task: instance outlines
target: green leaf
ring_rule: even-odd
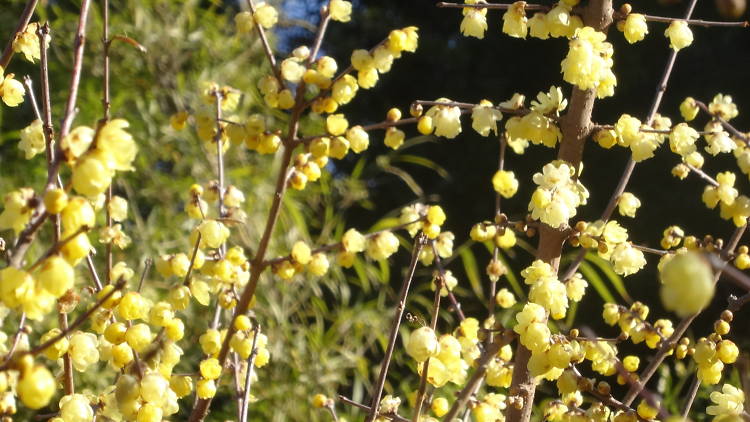
[[[480,301],[485,301],[485,294],[482,288],[481,282],[481,278],[476,259],[470,248],[465,248],[460,251],[460,255],[462,259],[464,269],[473,291]]]
[[[585,279],[590,283],[605,302],[611,303],[615,303],[614,297],[609,290],[606,284],[594,268],[587,262],[585,261],[581,263],[580,270]]]
[[[607,278],[618,293],[626,303],[631,304],[633,301],[626,289],[622,277],[613,271],[610,263],[594,253],[588,252],[584,258],[596,265]]]

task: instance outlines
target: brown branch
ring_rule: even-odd
[[[22,312],[19,319],[18,328],[15,334],[14,333],[13,340],[11,346],[8,351],[4,360],[4,363],[6,363],[10,360],[14,353],[20,341],[21,335],[25,332],[25,328],[26,314]]]
[[[137,288],[137,292],[141,293],[146,277],[150,270],[153,263],[153,258],[152,260],[150,257],[145,260],[144,264],[144,268],[141,274]]]
[[[692,26],[713,27],[748,27],[750,24],[746,21],[735,22],[721,21],[711,21],[695,19],[687,19],[647,15],[643,15],[645,20],[649,21],[666,23],[670,23],[674,21],[683,21]],[[619,20],[625,19],[628,15],[616,14],[615,18]]]
[[[445,2],[438,2],[435,6],[439,8],[474,8],[494,10],[504,10],[510,8],[512,4],[479,3],[477,4],[465,4]],[[548,11],[552,8],[550,6],[539,4],[528,4],[523,8],[526,10],[533,10]]]
[[[691,171],[703,179],[710,184],[715,187],[719,187],[719,183],[713,178],[707,174],[702,170],[693,166],[693,165],[686,163],[685,162],[686,165],[689,169]]]
[[[111,105],[110,94],[110,58],[109,54],[110,50],[111,42],[109,35],[109,0],[102,0],[102,15],[103,23],[102,46],[103,75],[102,86],[103,94],[102,98],[103,116],[100,124],[106,124],[110,118],[110,109]],[[111,283],[113,263],[113,242],[108,242],[105,247],[106,265],[106,284]],[[113,225],[113,221],[110,210],[110,206],[113,194],[112,181],[107,188],[105,202],[105,217],[107,229],[111,229]]]
[[[82,226],[76,231],[72,234],[63,239],[58,241],[46,252],[31,265],[27,270],[29,273],[35,269],[48,258],[53,255],[57,253],[63,246],[76,238],[79,234],[84,233],[88,231],[88,227]]]
[[[99,276],[94,265],[93,259],[91,253],[89,253],[86,258],[86,262],[88,270],[92,277],[94,284],[96,292],[101,291],[103,287]]]
[[[65,394],[68,395],[74,394],[75,391],[74,376],[72,360],[68,351],[67,351],[62,355],[63,363],[63,378],[62,383],[64,387]],[[60,312],[58,314],[58,325],[61,332],[69,332],[68,318],[66,313]],[[67,337],[66,333],[65,337]]]
[[[470,397],[473,395],[476,388],[483,379],[487,368],[488,363],[492,360],[499,351],[502,346],[510,341],[511,336],[507,334],[500,337],[494,342],[489,345],[475,362],[477,366],[474,372],[462,390],[459,392],[457,397],[447,414],[443,417],[443,421],[448,422],[454,421],[458,414],[466,405]]]
[[[262,44],[267,59],[277,80],[283,88],[285,85],[280,69],[277,63],[265,32],[261,25],[257,22],[255,22],[255,6],[253,0],[246,0],[251,14],[253,14],[254,27]]]
[[[734,136],[741,139],[745,144],[750,144],[750,137],[736,129],[733,125],[717,115],[712,114],[708,107],[705,103],[696,100],[695,103],[701,110],[710,115],[719,122],[720,122],[723,127]]]
[[[17,35],[18,34],[24,31],[30,21],[37,6],[38,0],[28,0],[24,9],[20,16],[19,21],[13,33],[7,43],[0,57],[0,67],[6,70],[14,53],[13,48],[13,43]]]
[[[258,353],[257,344],[257,340],[260,330],[260,326],[256,324],[255,331],[251,348],[251,353],[247,360],[247,368],[244,383],[240,409],[240,418],[239,422],[248,422],[248,413],[250,394],[251,378],[255,359]]]
[[[594,127],[591,118],[596,95],[593,89],[585,91],[573,87],[567,113],[560,118],[560,128],[563,134],[557,158],[569,163],[577,172],[582,158],[585,142]],[[528,369],[531,352],[519,342],[516,348],[512,384],[517,390],[523,400],[523,405],[519,410],[514,406],[509,406],[506,417],[509,422],[528,422],[531,416],[537,382]],[[567,237],[566,231],[552,228],[545,224],[539,227],[539,244],[536,257],[548,263],[557,271],[564,243]],[[612,22],[612,0],[591,0],[583,11],[584,24],[604,33]]]
[[[451,309],[455,311],[460,321],[464,321],[466,318],[462,310],[461,304],[459,303],[454,294],[450,289],[448,292],[448,297],[451,303]],[[442,260],[438,254],[434,254],[435,263],[440,276],[444,281],[445,277],[445,269]]]
[[[214,90],[213,94],[215,98],[216,133],[214,137],[214,141],[216,144],[218,183],[218,215],[220,219],[225,217],[224,197],[225,193],[225,173],[224,164],[222,138],[224,134],[224,129],[221,124],[222,112],[221,105],[222,95],[218,90]],[[223,258],[226,253],[226,241],[219,246],[219,255]]]
[[[79,20],[74,45],[74,61],[69,90],[69,96],[65,107],[64,116],[62,120],[60,132],[60,139],[64,138],[69,133],[75,113],[78,92],[83,64],[84,49],[85,45],[87,19],[90,7],[91,0],[82,0],[81,4]]]
[[[385,129],[398,126],[417,123],[419,119],[415,118],[408,118],[395,121],[383,121],[379,123],[361,126],[364,131],[369,131],[379,129]],[[315,139],[323,137],[330,137],[331,135],[327,133],[310,136],[308,136],[294,140],[294,144],[307,144]]]
[[[691,383],[690,388],[688,392],[687,399],[682,409],[681,413],[683,420],[687,420],[687,417],[693,404],[697,394],[699,388],[701,383],[700,379],[696,375]]]
[[[419,422],[420,417],[425,396],[430,359],[428,358],[425,362],[423,367],[415,403],[412,422]],[[444,284],[443,276],[437,276],[434,284],[435,290],[431,315],[430,327],[434,332],[437,327],[437,322],[439,313],[441,298],[441,291]],[[438,254],[434,239],[430,244],[433,253],[436,257]]]
[[[329,0],[325,6],[321,8],[321,21],[317,29],[316,35],[314,39],[313,46],[307,61],[308,63],[308,67],[314,62],[319,51],[329,23],[331,19],[329,10],[330,4],[330,0]]]
[[[262,269],[262,264],[273,232],[279,217],[283,198],[287,188],[286,174],[292,159],[293,148],[287,146],[290,140],[296,138],[299,121],[303,106],[298,100],[290,120],[288,134],[282,147],[283,153],[279,170],[277,177],[275,191],[264,230],[254,259],[251,265],[250,277],[235,308],[235,312],[227,328],[227,333],[218,356],[219,363],[223,366],[228,355],[230,341],[235,332],[234,321],[238,315],[245,314],[255,293]],[[189,418],[189,422],[196,422],[203,421],[207,415],[212,399],[197,399]]]
[[[339,394],[338,399],[344,403],[352,406],[357,407],[366,411],[369,413],[371,409],[371,407],[361,403],[356,402]],[[410,422],[409,420],[396,414],[380,414],[379,416],[383,417],[396,422]]]
[[[380,401],[393,353],[395,349],[395,345],[404,311],[409,290],[416,268],[419,258],[420,253],[426,242],[426,238],[423,233],[419,233],[415,239],[410,265],[408,269],[402,285],[396,309],[389,333],[389,339],[385,353],[385,356],[381,364],[379,375],[372,396],[370,403],[370,410],[364,421],[371,422],[375,419],[379,410]]]
[[[744,273],[725,261],[716,254],[708,254],[708,261],[719,274],[724,273],[739,287],[745,289],[746,291],[750,291],[750,278]]]
[[[190,277],[193,270],[196,258],[199,248],[202,236],[198,230],[195,243],[191,257],[189,266],[182,285],[188,286],[190,281]]]

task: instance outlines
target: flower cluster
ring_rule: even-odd
[[[568,223],[569,219],[575,216],[577,207],[585,204],[588,197],[588,192],[581,182],[573,177],[576,171],[569,163],[557,161],[545,165],[541,173],[534,174],[533,180],[538,186],[533,195],[528,207],[532,218],[537,219],[550,226],[556,228]]]
[[[585,248],[596,249],[599,256],[610,261],[615,272],[625,276],[634,274],[645,266],[646,262],[643,252],[633,246],[628,240],[627,230],[614,220],[606,222],[598,220],[591,223],[579,222],[575,228],[578,233],[575,242]]]
[[[575,34],[569,44],[569,51],[566,57],[561,63],[562,67],[563,79],[582,90],[595,89],[598,98],[604,98],[614,95],[614,87],[618,84],[612,69],[613,61],[612,57],[613,53],[612,45],[606,41],[606,35],[590,27],[584,27],[576,30]]]

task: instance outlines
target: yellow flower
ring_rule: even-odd
[[[329,115],[326,120],[326,128],[329,134],[337,136],[342,135],[346,132],[349,124],[347,120],[343,114],[335,114],[333,115]]]
[[[617,245],[611,255],[610,260],[613,265],[614,271],[620,275],[627,276],[635,273],[645,266],[646,262],[643,252],[635,248],[630,243],[624,242]]]
[[[454,139],[461,131],[461,124],[460,120],[461,112],[460,108],[455,106],[441,105],[437,105],[432,107],[426,112],[425,116],[430,117],[435,128],[435,136],[443,136],[449,139]],[[441,98],[436,101],[442,103],[450,103],[451,101],[446,98]]]
[[[347,130],[346,134],[346,138],[349,142],[351,148],[355,153],[359,153],[367,149],[369,145],[369,136],[367,132],[359,125],[351,127]]]
[[[696,147],[695,144],[699,137],[698,131],[690,127],[685,123],[680,123],[673,128],[669,135],[670,147],[672,151],[684,157],[685,156],[696,151]]]
[[[340,105],[344,105],[350,102],[355,97],[359,87],[356,79],[352,76],[347,74],[334,83],[332,87],[332,98]]]
[[[661,291],[661,297],[666,309],[673,311],[680,317],[685,317],[698,312],[707,306],[713,298],[714,292],[713,272],[704,258],[695,252],[688,252],[673,257],[665,263],[660,272],[660,278],[662,282]]]
[[[545,40],[549,38],[550,33],[546,18],[546,14],[540,12],[536,12],[533,16],[528,22],[529,31],[529,35],[533,37]]]
[[[33,190],[29,188],[23,188],[9,193],[4,197],[4,209],[0,216],[0,230],[13,229],[16,234],[20,233],[29,221],[33,210],[29,202],[34,196]]]
[[[698,115],[699,109],[695,101],[692,97],[687,97],[680,105],[679,109],[682,116],[686,121],[691,121]]]
[[[489,135],[491,130],[497,136],[497,121],[502,119],[502,113],[498,110],[494,108],[492,103],[487,100],[482,100],[472,111],[472,127],[476,132],[485,137]]]
[[[730,120],[738,115],[738,110],[736,104],[734,104],[731,96],[721,94],[717,94],[708,105],[709,112],[715,116],[726,120]]]
[[[40,25],[36,22],[27,25],[22,32],[17,33],[13,42],[13,51],[17,53],[22,53],[26,60],[33,63],[40,58],[40,42],[37,33]],[[46,47],[49,47],[50,36],[46,34],[45,41]]]
[[[723,384],[721,392],[715,391],[710,394],[710,399],[714,404],[706,408],[706,413],[710,415],[714,416],[713,421],[718,422],[721,420],[733,420],[725,417],[739,417],[743,414],[744,408],[745,395],[743,391],[729,384]]]
[[[96,142],[96,149],[107,152],[111,156],[110,167],[112,170],[125,171],[133,171],[132,162],[134,161],[137,151],[137,146],[131,135],[125,130],[130,125],[125,119],[115,119],[107,122],[100,130]]]
[[[423,362],[429,358],[437,356],[440,351],[440,346],[435,332],[429,327],[421,327],[412,332],[408,340],[406,347],[407,353],[418,362]]]
[[[648,31],[645,16],[641,14],[631,13],[626,18],[623,30],[626,40],[631,44],[643,40]]]
[[[251,13],[247,11],[243,11],[235,15],[234,19],[236,28],[239,33],[248,33],[252,31],[255,25],[255,22]]]
[[[634,218],[637,210],[640,207],[641,203],[639,199],[636,196],[629,192],[624,192],[618,200],[618,211],[620,215],[626,216]]]
[[[403,144],[405,137],[405,133],[399,129],[393,127],[389,127],[386,131],[384,142],[385,145],[395,150],[399,148]]]
[[[20,137],[19,147],[25,154],[25,159],[31,159],[37,154],[45,151],[45,139],[41,120],[36,119],[27,127],[21,130]]]
[[[571,14],[570,16],[571,7],[563,2],[560,2],[545,15],[547,27],[551,36],[556,38],[561,37],[566,37],[570,31],[571,21]]]
[[[569,51],[566,57],[561,63],[564,80],[575,85],[582,90],[586,90],[596,88],[598,97],[602,98],[611,95],[617,79],[611,70],[613,63],[612,57],[613,51],[612,44],[605,42],[606,36],[590,27],[584,27],[576,30],[575,35],[569,43]]]
[[[23,102],[23,98],[25,94],[25,89],[22,83],[14,79],[14,74],[7,74],[1,82],[0,80],[0,96],[5,104],[10,107],[15,107]],[[0,72],[0,77],[2,77],[2,72]]]
[[[256,5],[254,16],[255,21],[264,28],[268,29],[274,26],[278,21],[278,13],[274,7],[266,3],[263,2]]]
[[[294,83],[298,83],[302,78],[304,74],[306,69],[304,65],[300,63],[298,59],[291,57],[293,58],[288,58],[282,61],[280,68],[281,74],[284,79],[290,82]]]
[[[527,19],[525,15],[525,10],[526,2],[522,1],[517,1],[511,5],[503,15],[503,24],[502,31],[512,37],[525,39],[527,35]]]
[[[85,126],[80,126],[75,128],[65,137],[61,140],[61,147],[68,161],[73,161],[85,153],[89,148],[94,139],[95,132],[92,128]]]
[[[693,35],[686,21],[682,20],[673,20],[665,32],[665,36],[669,38],[670,42],[670,47],[676,51],[677,51],[690,45],[693,41]]]
[[[492,179],[493,186],[496,192],[497,192],[506,198],[510,198],[516,193],[518,189],[519,183],[512,171],[499,170],[495,174]]]
[[[479,39],[483,39],[488,26],[486,18],[487,9],[483,8],[467,7],[463,9],[463,19],[460,25],[460,30],[463,35],[475,37]],[[481,4],[485,3],[484,0],[477,0],[473,1],[467,1],[466,4]]]
[[[351,19],[352,8],[352,4],[348,1],[340,0],[331,0],[329,4],[329,13],[332,20],[342,22],[349,22]]]
[[[97,196],[105,192],[111,183],[114,172],[109,166],[111,155],[103,153],[103,151],[96,151],[86,155],[76,165],[73,169],[72,180],[73,188],[80,194],[92,198]]]

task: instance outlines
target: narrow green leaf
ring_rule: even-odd
[[[633,301],[626,289],[622,277],[613,271],[610,263],[594,253],[588,252],[584,258],[596,265],[612,284],[615,289],[627,304],[631,304]]]
[[[605,302],[611,303],[615,303],[614,297],[608,289],[606,284],[594,268],[587,262],[585,261],[581,263],[580,270],[585,279],[590,283]]]
[[[460,255],[462,259],[464,269],[473,291],[478,298],[483,302],[485,299],[485,294],[482,288],[481,282],[481,278],[476,259],[472,251],[468,248],[467,248],[460,251]]]

